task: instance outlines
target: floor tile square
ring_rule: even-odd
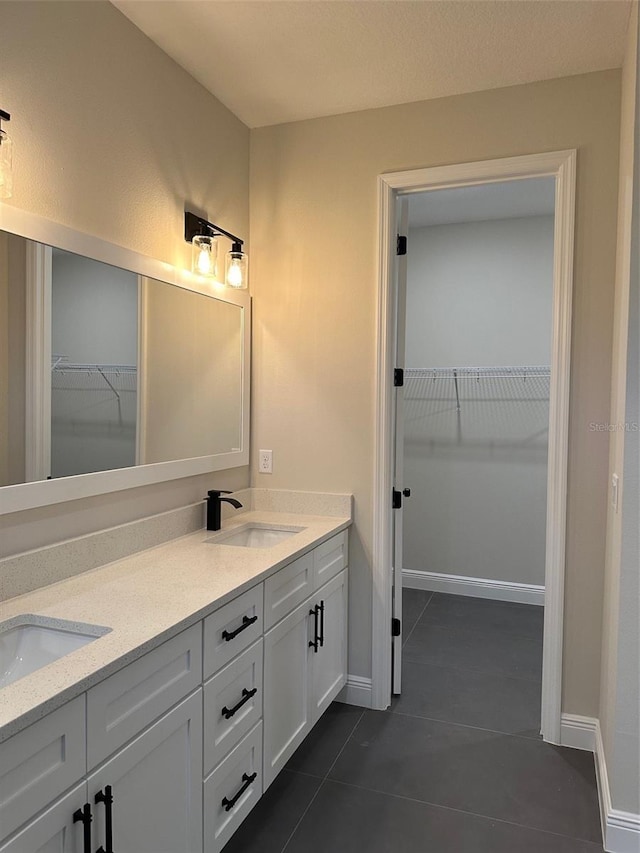
[[[448,667],[454,667],[497,675],[541,680],[542,666],[542,644],[539,640],[521,636],[512,636],[499,629],[472,630],[465,628],[452,628],[429,622],[422,618],[415,627],[403,648],[403,660]]]
[[[487,629],[491,631],[501,630],[508,632],[512,636],[524,636],[543,641],[544,608],[540,606],[499,601],[488,599],[438,593],[434,593],[428,607],[421,616],[421,620],[446,627],[480,631]]]
[[[329,775],[332,780],[456,809],[593,842],[600,842],[600,827],[593,757],[590,753],[553,746],[528,738],[498,734],[462,726],[385,712],[366,711]]]
[[[402,695],[393,698],[391,712],[406,714],[537,738],[540,736],[541,700],[541,686],[539,682],[453,668],[435,666],[404,660],[402,672]]]
[[[325,782],[286,848],[286,853],[603,853],[601,844],[585,842],[424,804],[334,782]]]
[[[363,714],[362,708],[341,703],[334,701],[285,766],[289,769],[324,778]]]

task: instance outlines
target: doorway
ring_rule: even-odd
[[[398,288],[398,271],[402,272],[403,261],[398,262],[398,221],[404,199],[439,190],[447,190],[517,181],[521,196],[535,185],[522,183],[532,179],[550,178],[554,185],[555,219],[553,230],[553,298],[549,393],[549,432],[544,587],[545,606],[542,690],[542,732],[545,740],[559,743],[562,663],[562,605],[563,601],[569,370],[575,164],[575,152],[569,151],[389,174],[380,177],[380,261],[378,331],[378,390],[375,486],[375,517],[372,703],[375,708],[385,708],[390,703],[394,652],[389,636],[389,624],[397,631],[397,624],[392,623],[393,609],[401,597],[401,567],[397,563],[397,509],[392,509],[393,496],[409,485],[396,477],[394,454],[396,407],[399,393],[393,383],[396,358],[397,302],[403,300]],[[441,377],[451,391],[453,404],[457,376]]]

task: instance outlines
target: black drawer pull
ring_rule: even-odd
[[[249,617],[245,615],[243,618],[242,623],[235,631],[229,632],[226,630],[222,630],[222,637],[225,641],[229,641],[233,639],[244,630],[254,623],[258,620],[258,616]]]
[[[257,688],[253,688],[252,690],[247,690],[245,687],[242,691],[242,698],[234,707],[230,709],[225,706],[222,710],[221,713],[227,720],[234,716],[237,711],[257,693]]]
[[[236,794],[229,800],[227,797],[224,797],[221,804],[227,812],[233,808],[242,795],[255,780],[257,777],[257,771],[250,775],[243,774],[242,778],[243,784]]]
[[[323,647],[325,638],[324,631],[324,618],[325,606],[324,601],[321,601],[319,606],[320,618],[320,630],[319,643],[320,647]]]
[[[91,853],[91,826],[92,818],[90,805],[87,802],[82,809],[77,809],[73,814],[73,823],[82,822],[83,826],[83,853]]]
[[[104,789],[97,792],[95,796],[95,803],[104,803],[105,809],[105,847],[100,846],[95,853],[113,853],[113,839],[112,816],[112,806],[113,802],[112,789],[111,785],[106,785]]]
[[[309,641],[308,646],[313,648],[315,653],[317,653],[320,640],[318,632],[318,622],[319,606],[315,604],[314,608],[309,611],[309,615],[314,617],[314,639]]]

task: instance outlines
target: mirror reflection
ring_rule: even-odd
[[[242,441],[243,308],[233,303],[141,276],[82,256],[33,244],[23,238],[0,231],[0,486],[237,451]]]

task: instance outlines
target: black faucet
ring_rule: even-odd
[[[221,490],[210,490],[206,499],[207,503],[207,530],[212,531],[217,531],[221,529],[221,502],[224,501],[229,503],[237,509],[243,506],[237,499],[221,496],[231,494],[231,491]]]

